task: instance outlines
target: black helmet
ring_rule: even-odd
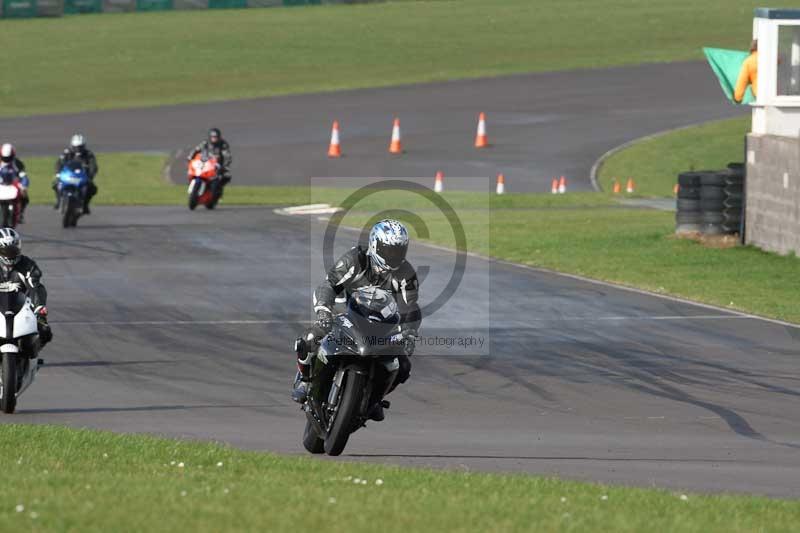
[[[218,128],[210,128],[208,132],[208,142],[214,145],[218,144],[222,140],[221,130]]]

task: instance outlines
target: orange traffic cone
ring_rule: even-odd
[[[435,176],[434,191],[440,194],[443,190],[443,180],[444,176],[442,172],[438,170]]]
[[[562,194],[566,193],[566,180],[564,176],[561,176],[559,181],[558,188],[558,194]]]
[[[403,153],[401,137],[400,124],[399,118],[395,118],[393,126],[391,140],[389,148],[389,153],[394,154],[399,154]]]
[[[614,177],[613,186],[613,194],[620,194],[621,192],[621,183],[615,178]]]
[[[500,195],[505,193],[504,175],[501,173],[497,175],[496,190],[496,194]]]
[[[632,178],[629,178],[627,182],[626,191],[629,195],[635,192],[635,187],[634,182]]]
[[[332,128],[331,139],[328,152],[328,157],[333,158],[338,158],[342,156],[341,151],[339,133],[339,125],[338,121],[334,121]]]
[[[554,194],[558,194],[558,180],[557,178],[553,178],[551,185],[551,193]]]
[[[478,123],[477,132],[475,140],[475,148],[485,148],[489,146],[488,141],[486,130],[485,117],[485,113],[481,112],[479,115],[479,119]]]

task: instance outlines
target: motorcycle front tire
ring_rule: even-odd
[[[304,447],[309,453],[316,454],[321,454],[325,452],[324,445],[324,440],[318,436],[317,432],[313,424],[307,419],[302,441]]]
[[[195,178],[195,185],[192,190],[189,194],[188,202],[188,206],[190,210],[194,210],[197,206],[199,201],[199,197],[200,181],[198,178]]]
[[[339,406],[333,420],[331,429],[324,441],[324,452],[331,456],[337,456],[342,453],[354,428],[354,419],[361,403],[367,377],[353,369],[347,369],[339,400]]]
[[[2,394],[0,394],[0,409],[3,413],[10,414],[14,413],[16,407],[17,381],[17,363],[16,356],[9,354],[2,354]]]

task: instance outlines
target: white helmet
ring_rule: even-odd
[[[4,143],[0,149],[0,161],[7,163],[12,162],[15,158],[16,153],[13,145],[9,143]]]
[[[70,144],[73,149],[80,149],[84,147],[86,143],[85,138],[82,134],[76,132],[71,138]]]

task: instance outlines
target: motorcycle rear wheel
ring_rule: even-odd
[[[10,354],[3,354],[2,359],[2,384],[0,384],[0,409],[3,413],[10,414],[14,413],[16,407],[17,379],[17,365],[16,357]]]
[[[204,206],[209,210],[214,209],[217,205],[221,197],[222,183],[218,180],[212,185],[213,189],[213,194],[211,200]]]
[[[307,420],[302,440],[304,448],[309,452],[313,454],[321,454],[325,452],[323,439],[319,437],[316,430],[311,422]]]
[[[331,423],[331,428],[324,442],[324,452],[331,456],[338,456],[343,452],[354,426],[354,419],[361,402],[365,382],[367,377],[352,369],[347,369],[339,400],[339,406]]]

